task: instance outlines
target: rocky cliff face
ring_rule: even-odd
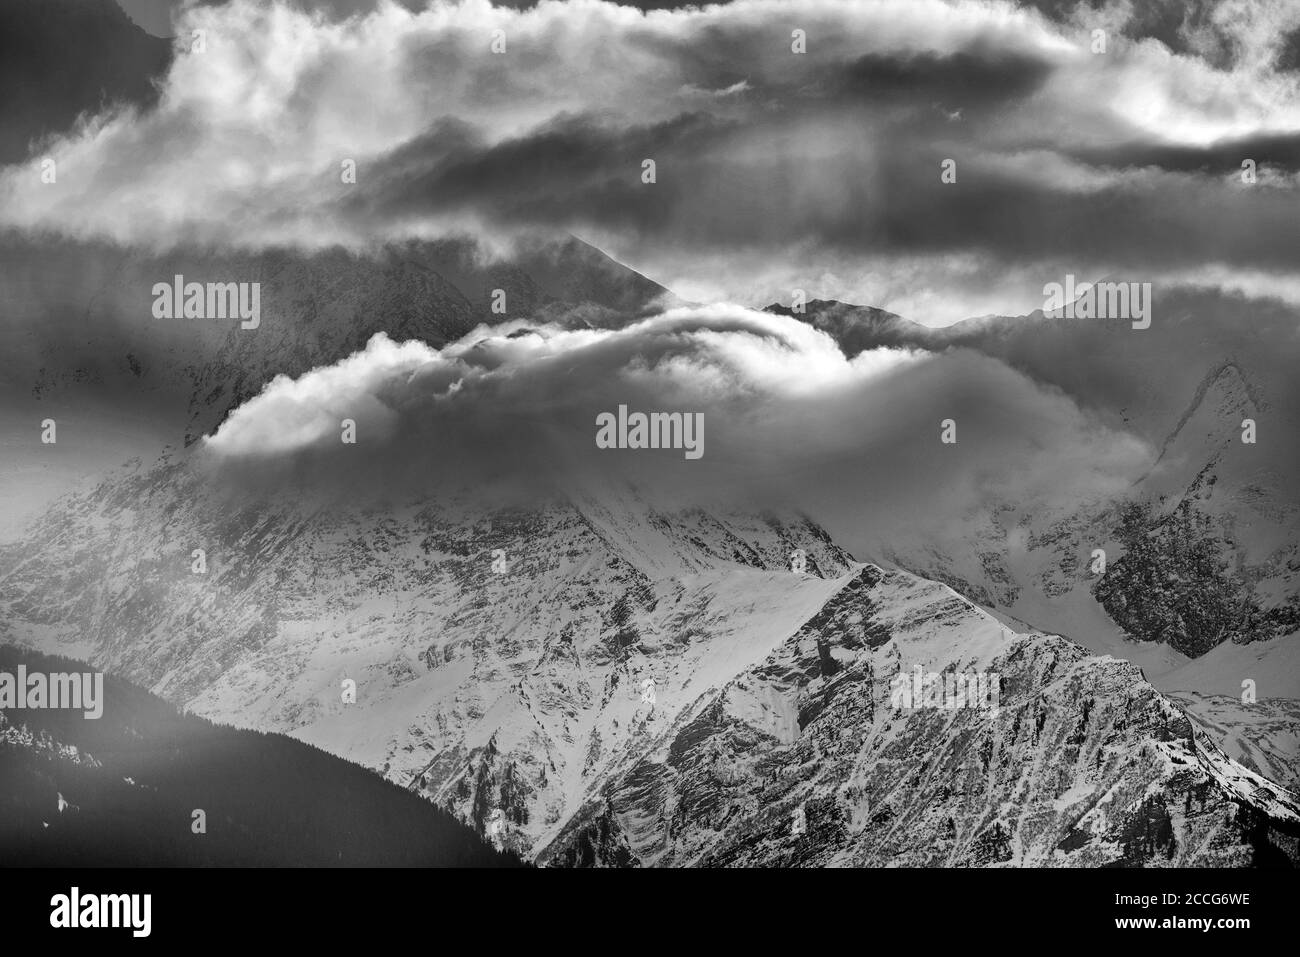
[[[850,575],[824,610],[764,659],[688,710],[644,753],[629,760],[540,857],[543,862],[575,865],[918,866],[1234,866],[1295,857],[1298,809],[1292,796],[1231,762],[1126,662],[1092,656],[1057,636],[1013,634],[942,586],[869,566]],[[1000,684],[998,707],[897,707],[894,676],[916,661],[928,671],[995,673]]]

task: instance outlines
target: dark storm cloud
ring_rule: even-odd
[[[1081,147],[1071,150],[1069,155],[1076,160],[1094,166],[1116,169],[1151,167],[1180,172],[1195,172],[1224,175],[1241,173],[1244,160],[1251,159],[1260,167],[1271,167],[1286,173],[1294,173],[1300,170],[1300,133],[1258,135],[1228,139],[1203,146],[1165,144],[1141,141],[1098,147]]]
[[[821,297],[870,301],[925,321],[1037,307],[1044,275],[1117,273],[1168,283],[1212,269],[1251,269],[1263,284],[1289,276],[1298,227],[1283,211],[1295,193],[1300,123],[1297,78],[1277,69],[1277,27],[1288,22],[1286,8],[1265,2],[1204,10],[1177,26],[1181,56],[1156,43],[1172,12],[1148,21],[1124,4],[1039,12],[992,0],[922,0],[865,5],[799,0],[651,11],[600,3],[550,3],[521,12],[470,0],[417,12],[382,2],[363,18],[322,20],[251,2],[195,8],[184,26],[209,30],[208,51],[178,58],[156,109],[101,119],[50,148],[66,173],[55,188],[42,188],[36,161],[0,174],[6,225],[155,245],[194,241],[233,246],[350,244],[474,233],[505,247],[525,232],[572,231],[688,297],[767,303],[805,286]],[[1212,34],[1231,37],[1232,71],[1221,70],[1197,52]],[[1258,184],[1241,182],[1241,160],[1258,163]],[[1109,39],[1104,54],[1090,47],[1096,23]],[[645,158],[656,161],[656,183],[640,180]],[[494,30],[508,43],[504,55],[490,52]],[[955,162],[956,182],[941,181],[942,163]],[[795,30],[806,36],[806,53],[792,52]],[[356,163],[355,184],[339,177],[347,162]]]
[[[775,148],[740,165],[728,159],[753,131],[697,113],[648,127],[610,129],[593,117],[565,117],[524,138],[489,145],[467,128],[443,126],[370,168],[369,182],[348,205],[379,224],[400,217],[474,211],[499,224],[541,229],[558,225],[576,231],[596,229],[642,236],[673,235],[684,241],[718,248],[803,241],[863,253],[983,253],[996,260],[1025,262],[1040,256],[1137,271],[1163,269],[1202,259],[1257,268],[1289,269],[1300,237],[1300,221],[1270,188],[1253,189],[1201,173],[1214,164],[1223,173],[1240,172],[1240,156],[1260,156],[1261,166],[1298,149],[1298,141],[1284,137],[1204,151],[1148,147],[1140,157],[1096,150],[1087,189],[1068,189],[1047,170],[1052,154],[1008,165],[1000,154],[966,155],[910,138],[906,129],[880,125],[869,139],[887,139],[891,148],[878,152],[870,170],[850,155],[806,159],[800,174],[813,183],[835,184],[835,198],[822,204],[791,184],[789,166]],[[942,182],[936,173],[948,152],[960,154],[959,189]],[[657,182],[651,187],[641,181],[642,157],[655,158]],[[1146,168],[1140,180],[1109,174],[1115,166]]]
[[[667,163],[671,158],[694,155],[722,139],[725,127],[707,115],[684,115],[647,128],[603,128],[594,117],[563,117],[526,137],[488,145],[461,125],[449,122],[376,163],[369,173],[379,185],[375,190],[363,190],[357,204],[380,223],[402,215],[456,211],[487,211],[495,222],[542,227],[568,222],[576,226],[597,221],[603,226],[648,231],[667,226],[686,190],[666,175],[663,189],[649,189],[642,181],[642,159],[658,156]]]
[[[835,67],[831,79],[841,95],[879,104],[925,104],[937,99],[950,108],[987,108],[1010,103],[1031,95],[1040,89],[1056,65],[1040,57],[992,49],[975,49],[944,55],[927,52],[908,55],[869,54]]]

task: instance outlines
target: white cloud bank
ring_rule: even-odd
[[[1153,450],[1131,436],[1103,428],[1059,392],[1043,389],[999,362],[969,351],[870,350],[848,360],[828,336],[794,319],[720,305],[673,310],[624,329],[573,331],[514,323],[479,331],[442,349],[375,336],[362,352],[293,380],[280,376],[238,409],[203,445],[226,485],[271,474],[296,475],[303,494],[346,489],[347,496],[422,497],[504,487],[568,488],[593,481],[630,481],[675,507],[742,501],[810,511],[836,528],[887,530],[937,528],[996,498],[1053,507],[1120,492],[1153,461]],[[623,404],[633,411],[703,413],[706,439],[703,458],[688,461],[678,450],[616,451],[596,448],[597,416]],[[957,445],[940,443],[941,422],[949,417],[957,423]],[[340,422],[347,417],[357,422],[356,445],[341,442]]]

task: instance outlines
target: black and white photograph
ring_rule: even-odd
[[[512,886],[558,894],[598,868],[602,895],[736,893],[757,926],[768,903],[738,889],[771,879],[887,896],[1022,894],[1027,921],[1066,906],[1053,932],[1174,942],[1194,933],[1225,948],[1286,927],[1300,850],[1300,1],[1290,0],[378,0],[0,0],[0,882],[52,888],[6,914],[37,930],[96,930],[87,940],[167,939],[181,907],[159,896],[203,878],[216,894],[253,886],[345,896],[402,869],[456,870],[484,896]]]

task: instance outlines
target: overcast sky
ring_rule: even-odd
[[[364,0],[329,2],[330,18],[272,3],[239,1],[183,11],[176,28],[183,39],[205,29],[207,49],[175,60],[156,109],[106,115],[48,148],[61,169],[57,189],[40,184],[37,161],[0,172],[0,224],[163,246],[184,239],[227,245],[363,243],[390,237],[468,232],[506,244],[521,232],[573,232],[689,299],[762,305],[793,293],[874,304],[931,325],[975,315],[1027,313],[1043,305],[1042,286],[1068,273],[1145,281],[1216,283],[1297,300],[1293,252],[1300,244],[1300,218],[1294,215],[1300,124],[1294,49],[1300,5],[1286,0],[1223,0],[1219,3],[1070,5],[1040,0],[1035,9],[989,0],[742,0],[722,6],[652,11],[583,0],[512,10],[477,0],[420,11]],[[339,181],[344,160],[357,163],[356,184]],[[1242,183],[1242,161],[1256,161],[1257,183]],[[806,32],[806,53],[791,52],[794,30]],[[956,183],[941,182],[942,163],[955,161]],[[504,31],[506,53],[491,52],[493,30]],[[656,163],[656,183],[641,182],[645,159]],[[1105,30],[1105,52],[1094,52],[1093,29]]]

